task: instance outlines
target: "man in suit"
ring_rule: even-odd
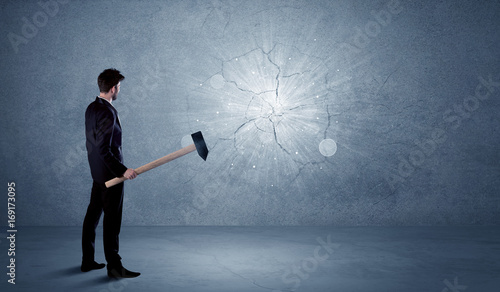
[[[108,277],[113,278],[128,278],[137,277],[141,273],[131,272],[123,267],[118,253],[119,249],[119,235],[121,226],[124,188],[123,182],[107,189],[104,183],[112,178],[124,176],[128,179],[134,179],[137,175],[134,170],[124,165],[121,148],[122,138],[122,132],[117,110],[113,107],[112,102],[117,99],[120,88],[120,82],[125,78],[117,69],[106,69],[98,76],[98,85],[101,93],[87,108],[85,115],[86,145],[93,183],[90,201],[83,224],[82,241],[82,251],[83,255],[81,268],[82,272],[105,268],[105,264],[100,264],[94,261],[96,228],[99,222],[102,212],[104,212],[103,227],[103,234],[104,252],[107,263]]]

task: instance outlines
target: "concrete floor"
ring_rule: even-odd
[[[436,291],[498,291],[500,284],[500,227],[468,227],[123,227],[121,235],[121,253],[125,267],[143,274],[136,279],[108,280],[104,270],[81,273],[79,269],[81,255],[79,227],[24,227],[18,229],[16,245],[16,286],[8,284],[5,270],[1,274],[1,291],[91,291],[102,292],[125,291],[270,291]],[[100,228],[96,245],[96,259],[103,263],[102,232]],[[4,235],[1,244],[3,250],[8,249]],[[2,252],[2,263],[7,263],[6,253]]]

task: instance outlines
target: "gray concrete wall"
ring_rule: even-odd
[[[16,184],[17,223],[23,225],[81,225],[90,196],[91,179],[85,151],[84,110],[98,93],[96,77],[104,68],[117,67],[126,77],[115,105],[120,114],[124,135],[125,165],[134,168],[179,149],[187,144],[186,136],[201,129],[211,152],[205,163],[193,153],[125,183],[124,225],[414,225],[499,224],[500,158],[499,152],[500,68],[500,1],[48,1],[35,1],[4,1],[0,2],[1,110],[1,177],[4,185],[13,180]],[[6,218],[6,204],[1,204],[1,218]],[[7,201],[6,185],[2,201]]]

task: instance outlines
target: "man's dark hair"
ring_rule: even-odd
[[[110,89],[116,85],[125,78],[119,71],[113,68],[112,68],[104,70],[98,77],[97,81],[100,92],[106,93],[110,91]]]

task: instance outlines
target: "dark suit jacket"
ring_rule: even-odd
[[[122,138],[122,133],[117,111],[109,102],[101,98],[97,97],[95,101],[88,106],[85,115],[86,141],[86,146],[88,155],[88,159],[93,180],[99,183],[104,183],[113,178],[122,176],[127,169],[123,164],[123,160],[121,148]]]

